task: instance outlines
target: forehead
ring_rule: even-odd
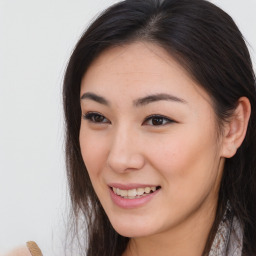
[[[165,93],[170,93],[174,94],[178,97],[190,99],[188,98],[203,98],[206,102],[211,103],[209,96],[190,76],[186,70],[169,54],[162,48],[154,44],[145,42],[136,42],[130,44],[111,48],[106,50],[94,60],[83,77],[81,84],[81,94],[85,92],[91,91],[105,95],[112,96],[119,96],[122,94],[133,98],[146,96],[144,94]]]

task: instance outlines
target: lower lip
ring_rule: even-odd
[[[146,204],[147,203],[157,195],[160,189],[157,190],[152,193],[149,194],[141,197],[140,198],[130,199],[124,198],[115,194],[111,188],[110,189],[110,194],[113,202],[118,206],[122,208],[129,209],[140,207]]]

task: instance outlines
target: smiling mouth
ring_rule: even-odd
[[[126,190],[124,190],[119,188],[111,187],[111,189],[114,193],[115,194],[123,198],[128,199],[134,199],[143,197],[153,193],[161,188],[160,186],[157,186],[153,187],[137,188]]]

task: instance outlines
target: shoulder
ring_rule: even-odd
[[[3,256],[43,256],[41,251],[35,242],[31,241],[26,243],[26,246],[22,246],[18,247]]]
[[[14,249],[8,253],[3,256],[31,256],[31,254],[29,250],[26,246],[22,246],[18,247]]]

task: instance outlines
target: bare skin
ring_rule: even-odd
[[[16,248],[4,256],[42,256],[42,253],[40,249],[37,244],[33,241],[28,241],[26,244],[26,246],[21,246]]]
[[[164,256],[169,255],[182,256],[186,255],[197,256],[202,254],[209,232],[215,217],[218,194],[225,158],[233,156],[244,138],[250,113],[250,104],[246,98],[241,98],[234,116],[225,126],[222,135],[218,137],[215,112],[210,97],[187,73],[178,63],[161,48],[153,44],[142,42],[137,42],[132,44],[106,50],[94,61],[84,76],[81,85],[81,106],[82,116],[80,132],[80,144],[82,155],[96,193],[114,229],[123,236],[130,237],[130,242],[123,256]],[[128,208],[118,205],[111,196],[112,186],[128,191],[131,186],[140,188],[147,184],[160,188],[148,202],[136,206],[132,205]],[[123,201],[121,194],[118,200]]]
[[[18,247],[6,254],[3,256],[31,256],[29,249],[25,246],[20,246],[22,247]]]

